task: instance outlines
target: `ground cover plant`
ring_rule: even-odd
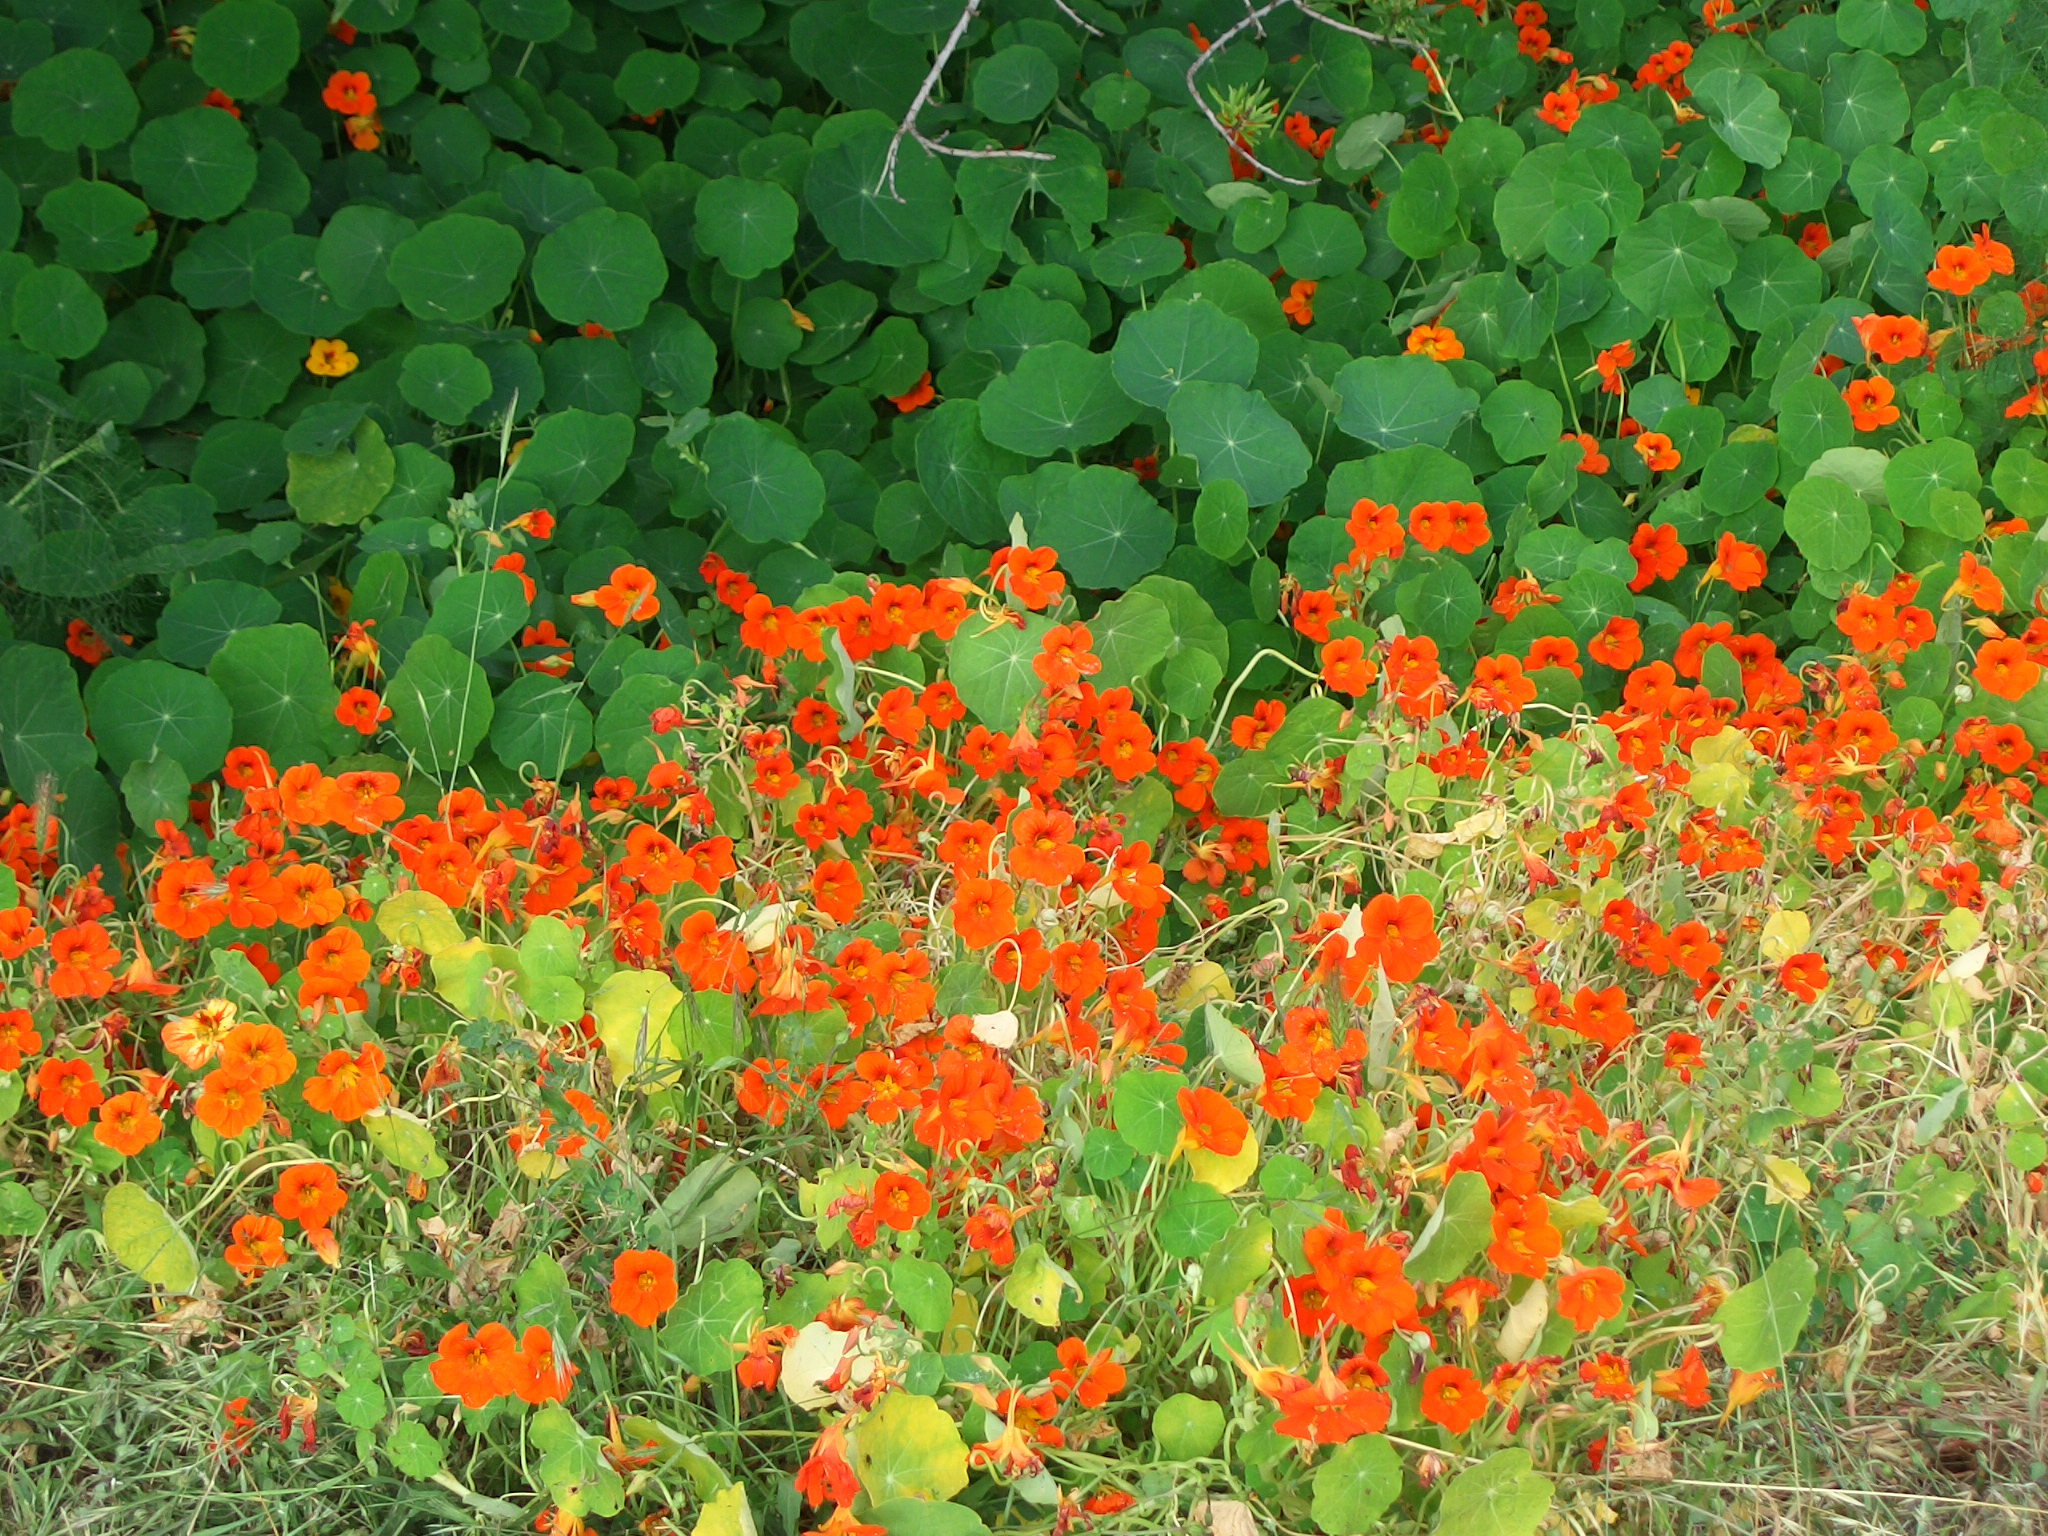
[[[0,762],[0,1265],[0,1505],[21,1529],[787,1533],[1246,1532],[2030,1528],[2043,1508],[2043,897],[2034,808],[2047,748],[2048,14],[1987,0],[1331,6],[1020,0],[352,0],[14,0],[0,19]]]

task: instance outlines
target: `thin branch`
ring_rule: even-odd
[[[1405,38],[1368,31],[1338,20],[1314,8],[1300,0],[1289,0],[1311,21],[1380,45],[1407,49],[1419,56],[1428,53],[1426,45]]]
[[[1053,0],[1056,8],[1090,35],[1099,38],[1105,37],[1106,33],[1083,18],[1064,0]]]
[[[966,0],[961,16],[941,48],[908,110],[891,139],[876,192],[886,191],[895,201],[903,201],[895,188],[895,169],[902,141],[908,135],[929,152],[976,159],[1011,158],[1052,160],[1052,154],[1028,150],[964,150],[943,145],[925,136],[916,126],[916,119],[936,88],[946,65],[958,47],[979,9],[982,0]]]
[[[1264,164],[1251,153],[1249,147],[1227,130],[1198,86],[1196,78],[1203,65],[1222,52],[1231,40],[1249,28],[1259,26],[1265,16],[1285,5],[1297,4],[1299,0],[1269,0],[1266,4],[1254,10],[1221,34],[1191,63],[1185,78],[1187,87],[1196,106],[1234,154],[1263,175],[1294,186],[1309,187],[1318,184],[1313,180],[1293,177]]]

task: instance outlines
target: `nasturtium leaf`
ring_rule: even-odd
[[[1649,314],[1661,316],[1700,312],[1712,303],[1716,290],[1726,283],[1735,269],[1736,252],[1722,225],[1687,204],[1665,204],[1622,233],[1615,242],[1614,281],[1633,305]]]
[[[1905,131],[1910,115],[1910,98],[1895,66],[1879,54],[1868,50],[1835,54],[1829,61],[1822,99],[1823,142],[1852,164],[1865,149],[1893,146]]]
[[[1115,437],[1134,417],[1137,409],[1113,378],[1111,357],[1062,341],[1029,351],[1012,374],[992,381],[980,397],[981,431],[990,444],[1032,457],[1047,457],[1101,444]]]
[[[1524,380],[1510,380],[1500,385],[1485,399],[1480,412],[1481,423],[1502,459],[1512,463],[1544,457],[1560,439],[1564,410],[1554,394]]]
[[[1237,1218],[1230,1201],[1203,1182],[1192,1182],[1174,1187],[1153,1217],[1152,1236],[1161,1251],[1173,1258],[1192,1259],[1204,1253],[1229,1232]],[[1255,1138],[1246,1138],[1254,1158],[1257,1150]],[[1197,1148],[1190,1151],[1190,1167],[1196,1166],[1194,1160]]]
[[[1838,479],[1811,475],[1792,487],[1785,499],[1784,528],[1807,561],[1814,567],[1831,570],[1848,570],[1870,544],[1872,522],[1870,509],[1861,496]]]
[[[1476,581],[1462,565],[1444,562],[1397,589],[1396,608],[1410,632],[1430,637],[1445,651],[1463,646],[1484,610],[1484,600]]]
[[[1559,166],[1554,187],[1560,213],[1579,206],[1599,210],[1610,233],[1617,236],[1634,224],[1643,204],[1643,191],[1635,180],[1627,157],[1616,149],[1591,143],[1577,150]]]
[[[525,246],[516,232],[501,222],[458,211],[435,220],[391,251],[386,276],[412,314],[424,320],[469,321],[480,319],[505,302],[525,257]]]
[[[701,252],[716,259],[731,276],[748,280],[787,261],[793,251],[799,211],[792,195],[779,183],[732,176],[711,181],[699,192],[695,207],[695,239]]]
[[[171,285],[194,308],[210,309],[231,308],[253,302],[253,282],[256,254],[268,244],[293,232],[286,216],[267,210],[250,210],[222,224],[211,224],[197,229],[171,262]]]
[[[1174,544],[1175,521],[1127,470],[1094,464],[1075,473],[1039,519],[1035,538],[1059,552],[1060,566],[1079,587],[1098,590],[1126,588],[1159,567]]]
[[[950,400],[933,411],[916,437],[915,457],[918,477],[932,505],[945,524],[970,543],[984,548],[1007,540],[1008,528],[998,509],[998,486],[1003,479],[1023,472],[1026,463],[1021,456],[991,443],[983,436],[979,403],[973,400]]]
[[[992,625],[971,621],[964,624],[948,647],[948,675],[965,705],[978,721],[995,731],[1014,731],[1025,706],[1039,695],[1041,685],[1031,663],[1040,652],[1043,636],[1051,627],[1049,620],[1026,614],[1020,627],[1006,622]]]
[[[1972,497],[1983,485],[1974,454],[1967,444],[1950,437],[1904,449],[1887,464],[1882,475],[1885,494],[1891,513],[1908,527],[1941,528],[1935,501],[1943,492]],[[1981,517],[1965,537],[1975,538],[1981,531]]]
[[[1772,206],[1785,213],[1802,213],[1822,208],[1843,176],[1843,158],[1832,149],[1809,138],[1795,136],[1789,140],[1783,159],[1764,179],[1765,193]]]
[[[174,594],[158,618],[157,648],[165,658],[184,667],[203,669],[233,634],[274,624],[282,611],[278,598],[263,588],[232,580],[204,580],[182,588]]]
[[[662,1332],[663,1345],[678,1355],[688,1369],[706,1377],[732,1371],[742,1357],[744,1343],[760,1316],[766,1294],[760,1273],[742,1259],[712,1260],[679,1300]]]
[[[108,1191],[102,1211],[101,1230],[110,1252],[123,1266],[147,1282],[173,1294],[190,1293],[201,1278],[198,1254],[188,1235],[140,1183],[131,1179],[117,1184]]]
[[[1178,1104],[1177,1093],[1188,1086],[1186,1078],[1176,1071],[1132,1071],[1118,1076],[1111,1095],[1111,1112],[1119,1137],[1137,1153],[1164,1158],[1171,1154],[1180,1137],[1184,1123]]]
[[[204,83],[239,101],[262,97],[285,80],[299,57],[300,41],[298,22],[290,11],[273,0],[225,0],[202,14],[194,31],[191,58],[193,70]]]
[[[11,97],[12,120],[17,130],[30,134],[55,151],[110,150],[124,141],[135,128],[141,106],[120,64],[106,53],[93,48],[73,47],[45,59],[20,76]]]
[[[308,345],[268,314],[258,310],[231,310],[214,315],[205,326],[206,404],[223,416],[255,420],[265,416],[284,400],[302,374]]]
[[[977,111],[993,122],[1005,124],[1025,123],[1038,116],[1057,94],[1059,79],[1054,65],[1042,50],[1028,44],[1013,44],[996,52],[973,73],[969,93]]]
[[[396,460],[376,420],[365,416],[357,425],[350,445],[325,454],[289,452],[286,497],[303,522],[319,525],[359,524],[373,512],[396,483]]]
[[[1485,1177],[1467,1170],[1453,1176],[1402,1266],[1407,1279],[1418,1284],[1443,1283],[1458,1278],[1491,1241],[1493,1204]]]
[[[1712,1319],[1719,1331],[1722,1356],[1733,1369],[1753,1372],[1781,1368],[1803,1329],[1815,1294],[1818,1266],[1802,1247],[1781,1251],[1762,1275],[1733,1292],[1716,1310]]]
[[[275,763],[326,762],[340,693],[333,681],[328,651],[319,634],[303,624],[288,624],[242,629],[230,636],[208,663],[207,673],[233,707],[233,741],[263,747]]]
[[[527,620],[529,606],[519,577],[511,571],[493,569],[467,572],[440,589],[423,633],[442,636],[471,659],[486,657],[508,642]]]
[[[650,718],[655,709],[680,703],[681,685],[672,677],[652,672],[639,672],[625,678],[598,712],[593,731],[593,746],[600,755],[607,771],[641,780],[658,759],[657,744],[651,730]]]
[[[824,512],[826,486],[808,455],[753,417],[738,412],[718,418],[704,442],[708,492],[742,537],[756,543],[792,543],[802,539]]]
[[[320,284],[335,304],[350,312],[397,305],[399,297],[387,276],[391,253],[418,231],[415,222],[384,208],[354,203],[337,210],[322,230],[315,250],[314,265]],[[333,334],[331,322],[315,330]]]
[[[93,767],[97,751],[86,733],[86,719],[72,662],[65,653],[45,646],[22,644],[8,647],[5,666],[0,668],[0,760],[4,760],[9,781],[19,799],[32,801],[43,778],[55,780]]]
[[[1259,361],[1259,346],[1244,324],[1201,298],[1190,301],[1163,302],[1127,316],[1120,325],[1111,356],[1114,378],[1127,395],[1144,405],[1165,409],[1181,385],[1195,380],[1250,386]]]
[[[953,210],[953,185],[940,161],[908,139],[895,152],[893,174],[885,179],[885,163],[891,156],[891,129],[877,125],[814,155],[805,177],[805,202],[825,237],[845,259],[898,268],[943,256]]]
[[[1716,68],[1688,78],[1694,99],[1705,109],[1711,129],[1724,144],[1744,160],[1768,169],[1780,164],[1792,135],[1792,123],[1773,88],[1755,72],[1732,68]]]
[[[1356,270],[1367,254],[1364,238],[1356,220],[1345,210],[1327,204],[1311,203],[1294,206],[1273,251],[1290,278],[1320,280]]]
[[[1249,529],[1248,501],[1243,490],[1233,479],[1213,479],[1202,486],[1193,513],[1193,527],[1197,543],[1206,553],[1225,561],[1234,560],[1244,550]]]
[[[600,415],[573,409],[542,417],[508,478],[536,484],[553,507],[582,506],[595,502],[623,473],[633,445],[633,418],[617,415]]]
[[[1155,285],[1183,269],[1185,252],[1176,238],[1162,234],[1134,232],[1117,236],[1097,247],[1090,255],[1089,271],[1098,282],[1127,296],[1134,296],[1148,284]]]
[[[1533,1460],[1528,1451],[1517,1447],[1495,1452],[1490,1458],[1459,1473],[1445,1486],[1434,1536],[1533,1536],[1550,1510],[1554,1484],[1533,1469]]]
[[[921,1332],[935,1336],[943,1331],[950,1320],[954,1286],[950,1272],[938,1264],[912,1256],[901,1256],[889,1264],[891,1295],[907,1320]]]
[[[1445,365],[1417,354],[1392,357],[1364,357],[1343,367],[1334,385],[1340,401],[1337,423],[1349,435],[1384,451],[1424,444],[1442,449],[1461,422],[1479,407],[1477,393],[1460,385]]]
[[[1142,678],[1172,651],[1174,639],[1171,614],[1162,602],[1147,593],[1127,592],[1124,596],[1103,604],[1087,622],[1094,650],[1103,665],[1094,682],[1099,690],[1129,686]]]
[[[385,688],[384,701],[394,714],[389,726],[400,743],[421,767],[435,774],[446,774],[468,762],[492,726],[493,701],[488,681],[480,667],[441,635],[424,635],[407,650],[404,662]]]
[[[1325,1536],[1369,1536],[1381,1527],[1381,1518],[1401,1492],[1403,1477],[1402,1460],[1384,1435],[1370,1434],[1349,1439],[1315,1470],[1311,1516]]]
[[[474,410],[490,399],[494,388],[489,367],[466,347],[450,342],[417,345],[406,353],[396,384],[403,400],[433,420],[452,427],[466,422]]]
[[[1174,396],[1167,413],[1178,450],[1194,457],[1201,482],[1227,478],[1237,484],[1251,506],[1267,506],[1282,499],[1307,479],[1312,456],[1296,430],[1261,395],[1234,384],[1202,380],[1184,385]]]
[[[101,297],[71,267],[54,262],[24,274],[13,291],[13,328],[23,345],[49,358],[68,359],[85,356],[99,344],[107,329],[107,317]]]
[[[875,1505],[903,1497],[944,1502],[967,1486],[968,1478],[968,1450],[953,1419],[930,1398],[904,1392],[887,1393],[878,1406],[858,1421],[855,1433],[855,1467],[862,1488]]]
[[[258,155],[242,122],[227,113],[210,107],[196,107],[146,121],[129,146],[130,171],[150,207],[159,214],[178,219],[215,221],[239,209],[257,179]]]
[[[57,260],[80,272],[123,272],[144,262],[156,247],[157,234],[148,224],[149,210],[139,199],[111,183],[80,180],[51,191],[38,210],[38,220],[57,240]]]
[[[700,79],[700,66],[694,58],[684,53],[643,49],[627,56],[620,65],[613,83],[621,101],[630,112],[644,116],[674,109],[688,102],[696,92]]]
[[[162,661],[140,660],[109,677],[92,692],[92,730],[103,761],[118,775],[135,763],[167,758],[177,761],[193,778],[203,778],[220,769],[231,741],[233,714],[220,689],[204,675]]]

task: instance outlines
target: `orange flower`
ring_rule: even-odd
[[[1643,592],[1657,581],[1672,579],[1686,565],[1688,557],[1674,525],[1668,523],[1656,525],[1642,523],[1636,529],[1630,541],[1630,553],[1637,562],[1637,573],[1628,585],[1632,592]]]
[[[851,922],[858,909],[864,891],[853,863],[843,859],[827,859],[820,863],[812,878],[810,889],[814,905],[837,924]]]
[[[1482,1384],[1471,1371],[1458,1364],[1444,1364],[1431,1369],[1423,1378],[1420,1410],[1425,1418],[1441,1426],[1453,1435],[1463,1435],[1487,1410],[1490,1400]]]
[[[668,1255],[655,1250],[627,1250],[615,1257],[610,1298],[612,1311],[644,1328],[653,1328],[678,1299],[675,1264]]]
[[[1843,398],[1850,410],[1854,429],[1859,432],[1873,432],[1899,421],[1900,411],[1893,402],[1895,391],[1889,380],[1881,377],[1854,380],[1843,393]]]
[[[392,717],[392,712],[373,690],[358,686],[349,689],[342,694],[335,710],[335,717],[339,723],[350,727],[365,737],[375,735],[380,724]]]
[[[1581,1363],[1578,1373],[1581,1381],[1592,1387],[1594,1398],[1626,1403],[1635,1397],[1635,1389],[1627,1359],[1602,1351],[1594,1359]]]
[[[236,1023],[236,1005],[224,999],[216,999],[203,1004],[190,1015],[174,1018],[163,1026],[161,1037],[167,1050],[189,1069],[195,1070],[206,1065],[218,1055],[223,1041]]]
[[[1346,693],[1355,699],[1370,690],[1375,677],[1375,669],[1366,655],[1364,642],[1358,636],[1345,636],[1328,642],[1321,647],[1320,655],[1323,684],[1333,692]]]
[[[1609,620],[1599,633],[1588,643],[1587,652],[1589,659],[1616,670],[1629,670],[1642,658],[1643,650],[1638,621],[1632,618],[1614,618]]]
[[[1475,665],[1473,680],[1466,697],[1477,707],[1489,712],[1513,715],[1535,699],[1536,685],[1524,675],[1520,660],[1512,655],[1491,655],[1480,658]]]
[[[1702,583],[1719,578],[1737,592],[1748,591],[1761,585],[1768,572],[1766,556],[1762,549],[1738,540],[1732,532],[1723,532],[1718,543],[1714,561],[1702,578]]]
[[[1988,224],[1980,224],[1979,228],[1972,236],[1972,243],[1979,255],[1983,257],[1990,272],[1999,275],[2013,275],[2015,271],[2013,254],[2009,247],[1991,237]]]
[[[2041,666],[2030,655],[2021,640],[2001,638],[1989,641],[1977,650],[1973,675],[1980,686],[2008,702],[2017,702],[2029,693],[2041,676]]]
[[[888,397],[900,414],[908,414],[931,402],[936,397],[930,371],[926,370],[911,389],[900,395]]]
[[[366,1042],[354,1056],[342,1048],[327,1053],[320,1062],[316,1075],[306,1081],[302,1091],[308,1107],[344,1122],[357,1121],[391,1095],[392,1085],[382,1071],[387,1059],[383,1048],[375,1042]]]
[[[104,997],[112,988],[112,968],[121,957],[97,921],[85,921],[59,931],[51,940],[49,949],[52,968],[46,982],[51,995],[59,999]]]
[[[1660,432],[1645,432],[1635,438],[1633,447],[1645,465],[1653,472],[1666,472],[1678,469],[1681,463],[1681,457],[1668,435]]]
[[[252,1280],[266,1271],[286,1263],[282,1224],[273,1218],[254,1213],[239,1216],[230,1230],[231,1241],[224,1253],[225,1261],[246,1280]]]
[[[1958,297],[1966,296],[1992,276],[1992,268],[1985,252],[1972,245],[1945,245],[1937,251],[1934,265],[1925,278],[1930,286]]]
[[[162,1121],[154,1112],[148,1095],[139,1091],[129,1091],[114,1096],[101,1105],[99,1121],[94,1129],[95,1140],[124,1157],[134,1156],[159,1138],[162,1131]]]
[[[1057,553],[1049,547],[1033,549],[1019,546],[997,551],[991,555],[988,570],[991,586],[997,591],[1006,591],[1028,610],[1040,611],[1065,589],[1065,577],[1056,570]]]
[[[1091,1355],[1084,1340],[1069,1337],[1059,1344],[1057,1352],[1061,1367],[1049,1372],[1049,1378],[1059,1396],[1076,1398],[1084,1408],[1099,1409],[1124,1389],[1128,1377],[1124,1366],[1116,1362],[1110,1349],[1105,1348]]]
[[[329,803],[333,784],[315,764],[299,764],[285,770],[278,784],[279,807],[288,822],[296,826],[325,826],[331,821]]]
[[[530,1324],[521,1338],[509,1375],[509,1392],[529,1404],[565,1401],[573,1379],[580,1371],[557,1351],[553,1336],[547,1328]]]
[[[1625,340],[1596,353],[1595,367],[1602,381],[1600,388],[1602,393],[1622,396],[1626,386],[1625,373],[1637,360],[1632,342]]]
[[[1577,467],[1580,473],[1603,475],[1612,467],[1608,456],[1600,449],[1598,440],[1589,433],[1565,433],[1561,440],[1576,444],[1581,450],[1581,459]]]
[[[1308,280],[1295,280],[1291,285],[1289,294],[1282,302],[1281,306],[1284,314],[1297,326],[1306,327],[1313,323],[1314,315],[1312,301],[1318,286],[1316,282]]]
[[[644,568],[628,564],[614,568],[609,583],[594,590],[571,596],[571,602],[579,606],[600,608],[611,625],[620,628],[631,622],[645,621],[654,617],[660,606],[656,577]]]
[[[1710,1380],[1703,1356],[1697,1345],[1688,1348],[1677,1367],[1656,1372],[1653,1377],[1653,1392],[1656,1397],[1678,1402],[1685,1407],[1696,1410],[1706,1407],[1710,1400]]]
[[[930,1193],[922,1182],[906,1175],[886,1171],[878,1177],[873,1187],[872,1202],[877,1218],[899,1232],[909,1232],[931,1208]]]
[[[152,892],[152,917],[162,927],[189,941],[197,941],[228,919],[225,887],[217,877],[211,859],[173,859],[161,869]]]
[[[1576,1332],[1589,1333],[1603,1322],[1619,1315],[1623,1302],[1625,1283],[1620,1273],[1605,1267],[1580,1267],[1562,1276],[1557,1283],[1555,1312],[1571,1322]]]
[[[1441,952],[1441,942],[1436,932],[1433,907],[1427,898],[1415,893],[1398,897],[1384,893],[1374,896],[1362,912],[1360,938],[1353,944],[1352,960],[1367,967],[1382,966],[1390,980],[1401,983],[1413,982]]]
[[[1410,513],[1409,532],[1424,548],[1434,551],[1449,547],[1460,554],[1471,554],[1490,543],[1491,534],[1484,506],[1478,503],[1454,502],[1421,502]]]
[[[1794,955],[1785,961],[1779,972],[1779,983],[1804,1003],[1813,1004],[1827,987],[1830,979],[1822,957],[1811,951]]]
[[[1247,1119],[1225,1096],[1213,1089],[1199,1087],[1177,1091],[1177,1102],[1184,1123],[1179,1142],[1185,1147],[1199,1148],[1225,1158],[1235,1157],[1241,1152],[1250,1127]]]
[[[24,1058],[32,1057],[42,1049],[44,1041],[35,1028],[32,1016],[25,1008],[0,1011],[0,1071],[13,1072],[20,1070]]]
[[[1040,653],[1032,661],[1034,673],[1050,689],[1069,687],[1100,671],[1101,662],[1092,652],[1092,635],[1085,625],[1055,625],[1042,637]]]
[[[288,1047],[283,1032],[275,1026],[265,1023],[243,1023],[234,1027],[222,1041],[220,1054],[223,1069],[247,1077],[259,1091],[282,1084],[291,1078],[297,1068],[297,1059]]]
[[[1811,259],[1817,260],[1833,243],[1831,233],[1827,224],[1823,222],[1808,222],[1802,228],[1797,243],[1800,250]]]
[[[105,1099],[105,1094],[91,1065],[82,1059],[46,1060],[39,1068],[35,1079],[39,1112],[50,1118],[62,1117],[72,1127],[82,1126],[91,1114]]]
[[[323,1228],[347,1205],[348,1195],[341,1189],[334,1169],[323,1162],[292,1165],[281,1175],[277,1192],[273,1199],[273,1208],[280,1218],[297,1221],[307,1231]]]
[[[268,1107],[260,1089],[248,1076],[222,1068],[210,1073],[204,1081],[201,1094],[194,1108],[195,1116],[224,1140],[238,1138],[261,1121]]]
[[[330,110],[345,116],[359,116],[374,112],[377,105],[370,78],[366,73],[337,70],[331,74],[322,92],[322,101]]]
[[[332,999],[348,1007],[361,1008],[363,999],[358,987],[368,974],[371,959],[360,937],[353,929],[337,926],[313,941],[299,967],[300,985],[297,998],[301,1005],[313,1005],[317,1000]]]
[[[1852,324],[1868,356],[1888,365],[1923,356],[1927,337],[1926,328],[1917,318],[1871,314],[1852,319]]]
[[[467,1323],[450,1328],[440,1340],[437,1358],[430,1367],[429,1376],[446,1395],[458,1397],[467,1409],[478,1411],[500,1396],[508,1395],[520,1379],[519,1346],[508,1328],[494,1321],[477,1330],[473,1338]]]
[[[1422,324],[1411,329],[1406,338],[1405,349],[1407,354],[1425,356],[1440,362],[1447,362],[1465,357],[1465,349],[1452,328],[1440,325]]]
[[[951,909],[955,933],[969,950],[980,950],[1015,932],[1014,893],[1010,885],[985,877],[960,880]]]
[[[1539,1194],[1525,1200],[1504,1193],[1496,1198],[1492,1219],[1493,1240],[1488,1249],[1489,1260],[1501,1271],[1540,1280],[1546,1275],[1549,1261],[1562,1251],[1562,1237],[1550,1222],[1547,1205]]]
[[[344,377],[356,370],[361,360],[342,339],[315,339],[311,344],[303,366],[310,373],[317,377],[334,378]]]
[[[46,942],[47,932],[35,922],[34,914],[26,906],[18,906],[0,911],[0,960],[16,960]]]
[[[1972,553],[1966,552],[1960,558],[1957,578],[1944,595],[1944,603],[1951,597],[1961,595],[1983,612],[2000,612],[2006,604],[2003,585],[1998,576]]]
[[[376,770],[358,770],[343,773],[330,782],[329,806],[332,822],[345,830],[367,836],[403,813],[405,804],[399,793],[399,779],[395,774]]]

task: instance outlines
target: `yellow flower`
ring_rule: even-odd
[[[359,365],[359,358],[344,341],[337,339],[315,339],[312,344],[304,367],[315,376],[339,378],[352,373]]]

